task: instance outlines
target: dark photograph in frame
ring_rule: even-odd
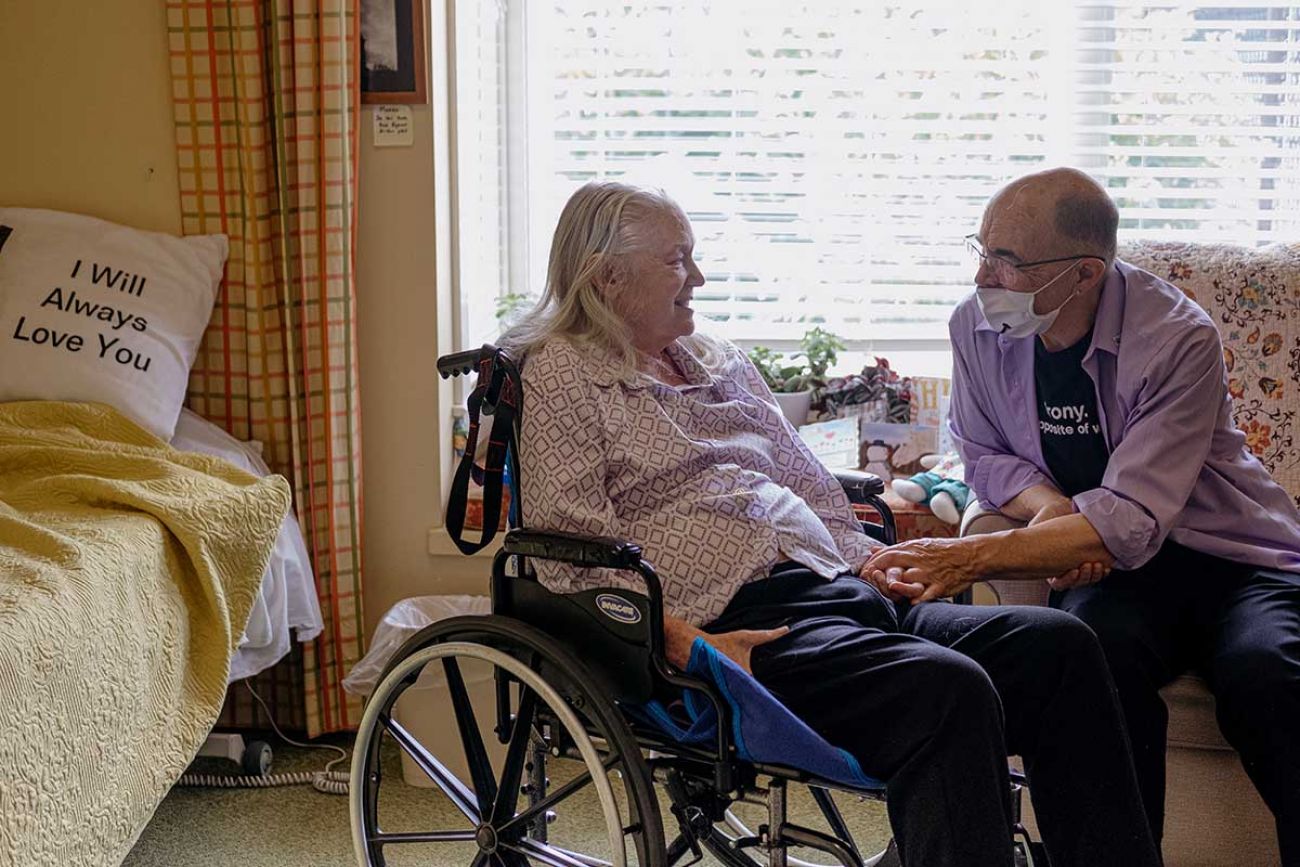
[[[423,0],[360,0],[361,95],[363,104],[421,104],[427,101],[424,55],[425,37],[423,30]]]

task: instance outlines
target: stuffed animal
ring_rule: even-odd
[[[957,454],[943,455],[927,455],[921,459],[921,464],[929,467],[926,471],[918,473],[906,479],[895,479],[890,483],[894,492],[904,500],[915,503],[928,504],[935,515],[948,524],[958,524],[971,497],[970,489],[962,480],[964,469]]]

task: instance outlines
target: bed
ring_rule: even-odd
[[[105,404],[32,401],[0,403],[0,864],[119,865],[160,802],[199,749],[220,711],[228,682],[260,671],[285,655],[291,639],[306,640],[318,634],[322,624],[301,533],[292,515],[287,482],[267,473],[256,451],[191,413],[182,415],[171,447]]]
[[[229,683],[263,671],[289,652],[292,640],[309,640],[321,632],[321,615],[301,530],[291,514],[288,482],[268,472],[255,444],[242,443],[183,407],[189,393],[191,373],[220,294],[229,243],[224,234],[177,236],[129,227],[82,214],[0,206],[0,865],[119,865],[163,797],[203,745],[223,704]]]

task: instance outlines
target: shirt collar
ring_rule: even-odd
[[[1120,267],[1128,268],[1117,259],[1110,269],[1103,286],[1094,321],[1092,342],[1084,358],[1085,362],[1096,350],[1103,350],[1117,356],[1119,352],[1126,296],[1126,281]]]
[[[622,375],[613,349],[592,347],[584,356],[588,362],[590,379],[596,384],[605,387],[620,383],[630,389],[638,389],[655,386],[667,387],[647,374],[637,371]],[[714,379],[707,369],[691,351],[675,339],[666,349],[667,354],[677,365],[687,380],[685,387],[700,387],[712,385]]]

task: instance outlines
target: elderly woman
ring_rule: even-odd
[[[1054,865],[1154,865],[1160,863],[1145,821],[1109,675],[1094,635],[1075,618],[1054,610],[964,606],[891,600],[857,575],[878,545],[863,535],[843,492],[784,419],[758,372],[734,346],[694,334],[693,292],[705,282],[693,259],[694,235],[682,210],[663,193],[604,181],[579,188],[561,213],[551,249],[546,291],[534,312],[501,340],[522,360],[527,405],[522,431],[523,495],[536,528],[637,541],[663,578],[668,659],[684,668],[693,638],[701,636],[743,666],[828,741],[854,754],[865,772],[887,782],[890,819],[906,865],[1011,865],[1007,753],[1023,755],[1044,842]],[[638,586],[618,573],[539,562],[540,578],[553,589],[567,592],[598,586]]]

